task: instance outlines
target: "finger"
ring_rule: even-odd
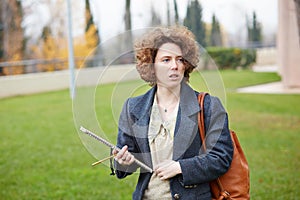
[[[134,157],[129,151],[127,151],[124,153],[124,157],[126,157],[126,160],[129,161]]]
[[[163,176],[163,171],[160,169],[156,169],[155,172],[156,176],[161,177]]]
[[[124,165],[125,164],[125,160],[124,160],[121,158],[115,157],[115,159],[119,164]]]
[[[161,166],[158,165],[154,167],[155,171],[157,171],[157,172],[161,170]]]
[[[122,155],[126,153],[128,150],[128,146],[126,145],[124,146],[123,146],[121,150],[120,151],[120,152]]]
[[[154,169],[157,169],[161,168],[162,169],[167,167],[171,165],[174,161],[172,160],[166,160],[156,165]]]
[[[128,165],[132,164],[133,163],[135,159],[133,155],[129,153],[126,157],[127,158],[123,160],[125,164],[126,163]]]
[[[123,155],[121,159],[124,163],[125,162],[127,161],[127,156],[125,155]]]
[[[128,147],[126,144],[118,153],[115,158],[115,159],[119,164],[124,165],[129,165],[133,163],[134,161],[135,160],[133,155],[129,152],[128,151]]]
[[[130,154],[127,150],[122,156],[122,158],[121,156],[122,161],[126,162],[129,161],[130,157]]]
[[[117,153],[116,157],[118,160],[122,159],[125,153],[128,149],[128,146],[126,145]]]
[[[163,174],[165,170],[165,166],[161,163],[159,164],[155,167],[155,172],[159,177],[163,176]]]
[[[155,166],[154,167],[154,171],[158,172],[159,171],[162,169],[163,165],[164,164],[160,163]]]
[[[127,157],[129,157],[129,152],[127,151],[125,151],[122,157],[122,160],[126,160]]]
[[[168,176],[167,175],[163,173],[159,173],[158,176],[160,179],[160,180],[164,180],[168,179]]]
[[[157,174],[164,173],[162,172],[166,170],[166,167],[167,166],[161,164],[157,165],[154,169]]]
[[[117,149],[113,149],[112,152],[112,154],[116,156],[117,152],[118,153]]]
[[[129,161],[128,160],[129,164],[131,164],[135,161],[135,157],[132,155],[131,154]]]

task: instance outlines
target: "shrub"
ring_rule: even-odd
[[[211,58],[212,58],[219,68],[220,69],[229,69],[227,68],[235,69],[238,67],[248,68],[247,67],[256,62],[256,50],[254,49],[249,49],[233,48],[213,47],[207,47],[207,52]]]

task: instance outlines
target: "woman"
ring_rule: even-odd
[[[135,50],[137,63],[136,67],[142,79],[149,83],[152,87],[149,91],[138,97],[129,98],[125,103],[120,116],[117,146],[122,149],[118,152],[114,150],[116,165],[116,173],[118,178],[123,178],[137,170],[138,166],[134,163],[135,157],[153,169],[153,173],[147,172],[141,168],[137,185],[133,195],[133,199],[184,199],[191,200],[198,199],[205,200],[211,198],[209,182],[225,173],[231,164],[233,149],[229,132],[227,114],[217,97],[206,95],[204,102],[204,108],[206,132],[206,152],[202,151],[197,121],[197,116],[200,109],[197,99],[198,92],[194,91],[187,83],[190,74],[199,62],[199,50],[193,34],[184,27],[177,26],[168,28],[157,28],[146,34],[135,43]]]

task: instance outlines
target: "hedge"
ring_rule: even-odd
[[[233,48],[213,47],[207,47],[206,49],[209,56],[212,58],[219,69],[229,69],[227,68],[235,69],[238,67],[246,68],[250,66],[254,63],[256,62],[256,50],[254,49],[249,49]]]

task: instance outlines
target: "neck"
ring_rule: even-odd
[[[158,103],[162,108],[167,109],[171,108],[179,102],[180,96],[180,87],[179,87],[172,89],[167,88],[158,86],[156,96],[157,94],[157,99]]]

